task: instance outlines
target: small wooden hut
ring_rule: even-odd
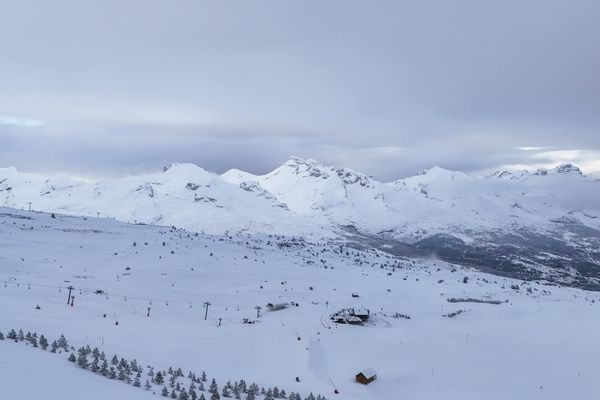
[[[357,374],[356,374],[355,378],[356,382],[366,385],[367,385],[377,379],[377,375],[374,369],[373,368],[369,368],[367,369],[362,371]]]

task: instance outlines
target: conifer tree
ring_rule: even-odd
[[[58,341],[58,347],[64,349],[66,352],[69,349],[68,342],[62,333]]]
[[[118,379],[122,381],[125,380],[126,376],[126,373],[124,368],[120,363],[117,367],[117,375]]]
[[[42,349],[43,350],[45,351],[48,347],[48,340],[43,336],[45,335],[41,335],[39,339],[39,344]]]
[[[221,393],[224,398],[228,398],[231,397],[230,391],[229,390],[227,386],[224,386]]]
[[[99,361],[98,357],[94,357],[90,367],[90,370],[93,372],[97,372],[100,370]]]
[[[88,365],[87,355],[85,351],[80,351],[77,359],[77,363],[80,367],[85,369],[86,367],[87,369]]]
[[[145,389],[148,390],[150,390],[151,386],[151,385],[148,379],[146,379],[145,385]]]
[[[218,386],[216,382],[215,378],[213,378],[210,385],[209,390],[209,392],[213,393],[217,393],[218,395]]]
[[[140,379],[140,375],[139,373],[135,376],[133,384],[134,387],[139,387],[141,386]]]
[[[100,369],[100,373],[105,376],[109,373],[109,369],[108,364],[105,358],[102,362],[101,368]]]
[[[161,392],[161,394],[163,397],[167,397],[169,393],[168,394],[168,390],[166,386],[164,386]]]
[[[163,384],[164,382],[163,375],[161,371],[159,371],[155,374],[154,378],[154,382],[159,385]]]
[[[68,361],[72,362],[76,362],[77,359],[76,358],[74,353],[71,353],[70,357],[69,355]]]

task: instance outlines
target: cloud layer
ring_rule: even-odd
[[[468,171],[479,171],[502,166],[540,166],[563,161],[579,162],[587,173],[599,169],[600,143],[600,3],[593,1],[508,1],[495,3],[475,1],[442,2],[286,1],[230,2],[137,0],[93,2],[58,0],[52,3],[39,0],[4,5],[0,18],[0,135],[0,163],[32,171],[65,171],[86,175],[108,175],[159,169],[163,164],[175,161],[194,162],[218,172],[235,167],[259,173],[272,169],[292,154],[356,168],[385,180],[407,175],[433,165]]]

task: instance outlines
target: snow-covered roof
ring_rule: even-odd
[[[361,373],[367,378],[369,378],[373,377],[377,375],[375,370],[372,368],[368,368],[360,372]]]

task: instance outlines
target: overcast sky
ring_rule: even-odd
[[[234,167],[257,173],[267,172],[294,155],[363,171],[385,181],[411,174],[435,165],[474,173],[501,167],[547,166],[566,161],[578,163],[586,173],[600,172],[600,1],[561,0],[446,1],[258,0],[250,1],[152,0],[54,1],[0,0],[0,165],[35,172],[64,172],[85,176],[107,176],[159,170],[169,162],[193,162],[218,173]]]

